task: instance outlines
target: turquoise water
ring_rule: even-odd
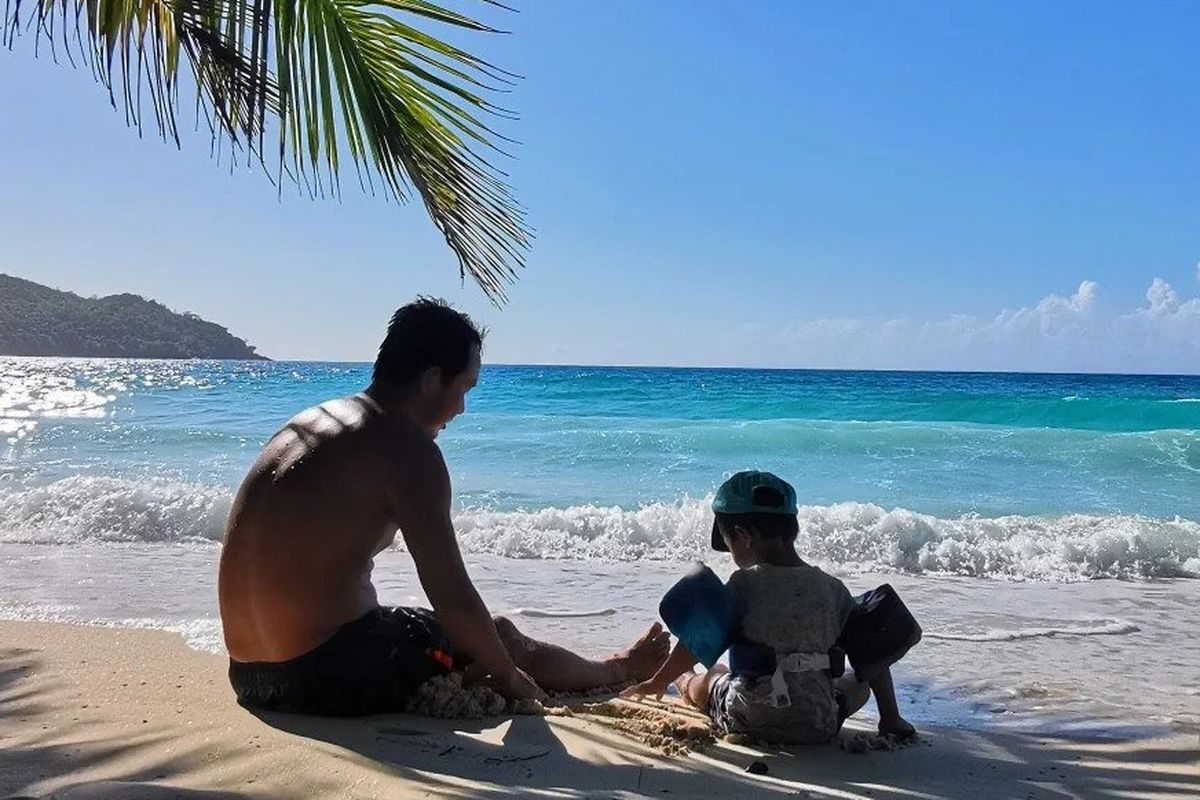
[[[796,483],[808,534],[821,555],[834,562],[862,561],[863,566],[1035,578],[1193,574],[1200,558],[1200,377],[1056,375],[487,366],[462,416],[439,437],[454,479],[459,528],[466,548],[520,557],[664,558],[701,552],[704,499],[726,473],[749,466],[775,471]],[[0,487],[7,510],[0,511],[0,536],[10,541],[104,538],[148,540],[218,539],[228,499],[262,442],[298,409],[366,386],[368,364],[0,359]]]
[[[859,592],[886,581],[896,586],[922,622],[927,638],[895,670],[907,715],[918,725],[1008,726],[1063,735],[1136,736],[1141,729],[1195,731],[1200,714],[1193,615],[1200,571],[1200,378],[512,367],[487,367],[467,409],[440,437],[456,486],[455,525],[473,578],[491,608],[518,618],[527,632],[594,654],[622,647],[650,623],[662,593],[691,558],[703,558],[725,575],[733,565],[707,551],[710,494],[724,474],[750,465],[775,470],[796,482],[801,500],[799,549]],[[0,617],[156,628],[180,633],[195,647],[222,652],[215,583],[219,543],[233,492],[262,443],[297,410],[366,385],[366,365],[0,359]],[[380,553],[373,574],[383,603],[426,603],[408,555],[397,549]],[[1030,669],[1030,665],[1096,663],[1105,671]],[[1143,680],[1149,653],[1157,680]]]

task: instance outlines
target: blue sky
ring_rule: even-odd
[[[455,261],[420,210],[362,196],[351,178],[341,201],[311,201],[287,187],[281,197],[260,173],[211,161],[205,140],[193,138],[182,151],[130,131],[86,72],[34,58],[29,38],[0,55],[1,270],[88,295],[132,291],[221,322],[275,358],[370,359],[391,309],[418,293],[442,295],[489,325],[488,359],[507,362],[697,364],[830,367],[1197,371],[1200,360],[1200,52],[1200,3],[676,2],[517,0],[519,13],[484,12],[513,35],[466,39],[477,52],[526,77],[505,100],[522,118],[504,130],[521,140],[517,160],[505,165],[538,233],[528,266],[502,312],[492,308],[473,285],[458,283]]]

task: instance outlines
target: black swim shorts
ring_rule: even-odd
[[[422,683],[455,667],[453,651],[432,611],[418,608],[380,608],[341,626],[329,640],[305,654],[285,662],[230,662],[229,678],[240,704],[252,709],[331,716],[356,716],[400,711]]]

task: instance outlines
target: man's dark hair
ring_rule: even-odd
[[[715,516],[722,534],[731,538],[735,526],[756,530],[764,538],[778,538],[790,543],[796,540],[799,529],[799,524],[797,515],[760,512],[741,514],[732,514],[717,512]]]
[[[421,297],[397,310],[392,317],[373,368],[373,384],[386,388],[401,388],[432,367],[440,367],[444,381],[448,382],[465,370],[470,360],[472,348],[481,347],[485,332],[465,314],[454,309],[441,299]]]

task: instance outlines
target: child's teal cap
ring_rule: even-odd
[[[718,489],[712,503],[712,509],[715,513],[736,514],[764,513],[796,516],[798,512],[797,498],[794,488],[784,480],[769,472],[751,470],[739,472],[727,479]],[[714,519],[711,541],[713,549],[722,552],[729,552],[717,523]]]

